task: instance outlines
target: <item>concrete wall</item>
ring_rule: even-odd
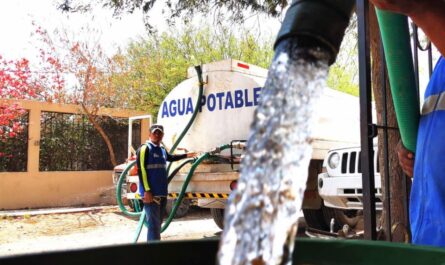
[[[58,112],[65,113],[83,113],[78,105],[56,104],[26,101],[20,101],[21,106],[29,111],[28,146],[28,155],[27,172],[0,172],[0,210],[9,209],[37,208],[66,206],[112,204],[115,203],[114,192],[114,187],[112,181],[112,171],[83,171],[39,172],[40,116],[42,111]],[[102,115],[109,115],[115,117],[125,118],[145,114],[140,112],[112,109],[103,109],[97,114]],[[149,122],[141,122],[141,141],[148,139],[148,134]]]
[[[0,209],[13,209],[34,208],[55,207],[66,206],[111,204],[115,204],[114,191],[111,174],[112,171],[100,171],[78,172],[67,171],[69,172],[40,172],[0,173]]]

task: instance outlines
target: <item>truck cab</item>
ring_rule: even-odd
[[[323,161],[323,166],[322,170],[318,175],[317,185],[318,193],[322,200],[321,211],[318,213],[327,221],[331,220],[333,230],[341,229],[345,224],[352,228],[356,227],[363,218],[363,205],[362,178],[360,156],[360,147],[349,147],[347,148],[330,149]],[[374,154],[373,158],[375,179],[376,210],[380,212],[383,209],[382,198],[381,177],[380,177],[377,146],[374,146]],[[317,228],[318,223],[309,223],[310,226]]]
[[[329,151],[323,163],[323,172],[318,175],[318,191],[324,202],[325,206],[337,209],[350,210],[363,210],[362,178],[360,158],[360,147],[353,148],[348,148],[334,149]],[[376,210],[382,210],[382,196],[381,181],[377,152],[374,152],[373,163],[374,161],[374,167],[376,195]],[[376,146],[374,149],[377,150]]]

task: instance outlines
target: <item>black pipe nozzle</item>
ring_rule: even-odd
[[[302,47],[320,47],[330,52],[329,65],[334,63],[338,53],[343,38],[355,5],[355,0],[294,0],[287,12],[274,46],[275,50],[282,41],[289,38],[293,38]]]

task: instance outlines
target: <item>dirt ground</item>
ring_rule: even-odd
[[[0,257],[19,254],[72,249],[109,245],[133,243],[136,233],[138,219],[124,216],[117,206],[110,206],[106,207],[90,208],[76,212],[67,210],[57,214],[50,210],[46,212],[33,211],[20,213],[6,212],[0,212]],[[214,222],[208,209],[192,208],[187,216],[179,219],[174,219],[168,228],[162,235],[162,240],[198,239],[219,236],[221,231]],[[138,242],[144,242],[146,238],[146,227],[141,232]]]

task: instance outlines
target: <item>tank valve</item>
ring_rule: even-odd
[[[247,143],[246,142],[236,141],[238,142],[233,142],[232,144],[232,148],[236,149],[245,150],[247,145]]]
[[[221,148],[219,147],[217,147],[207,153],[209,153],[211,155],[219,154],[221,152]]]
[[[322,47],[330,53],[329,64],[335,62],[339,49],[355,5],[355,0],[294,0],[288,10],[277,37],[274,47],[276,51],[283,40],[292,38],[291,42],[297,42],[300,47]]]

